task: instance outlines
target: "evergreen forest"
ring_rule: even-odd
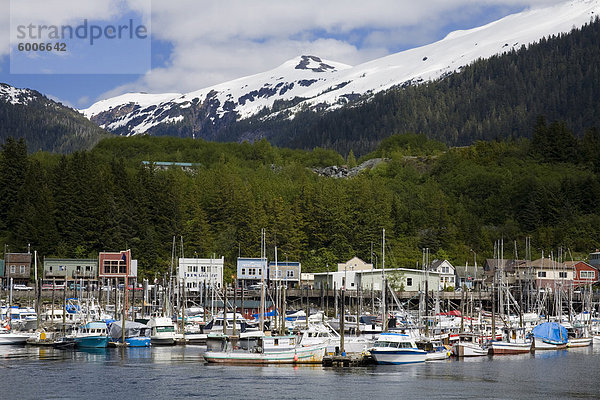
[[[97,252],[131,249],[142,277],[151,277],[169,270],[173,237],[183,237],[183,251],[186,257],[225,256],[227,271],[224,278],[231,279],[237,257],[259,257],[261,228],[266,228],[268,256],[273,259],[276,244],[280,260],[300,261],[305,272],[324,271],[355,256],[381,264],[382,229],[386,231],[385,267],[420,267],[423,248],[428,248],[433,258],[447,259],[456,265],[472,264],[475,252],[479,261],[493,256],[495,240],[504,239],[507,258],[524,256],[525,237],[531,237],[533,255],[557,253],[561,247],[567,259],[583,257],[600,246],[600,130],[590,126],[581,138],[575,136],[567,123],[538,118],[531,128],[531,139],[479,141],[470,146],[450,148],[421,134],[394,135],[383,140],[374,151],[356,160],[353,154],[346,158],[330,149],[296,150],[276,147],[263,140],[253,143],[220,143],[169,137],[118,137],[103,139],[91,150],[62,155],[45,152],[28,153],[25,140],[9,138],[3,143],[0,154],[0,235],[9,251],[26,251],[29,244],[42,257],[97,257]],[[312,171],[316,167],[359,163],[379,156],[386,161],[349,179],[322,177]],[[165,170],[141,162],[165,161],[195,163],[189,170],[174,166]]]

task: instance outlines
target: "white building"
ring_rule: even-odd
[[[414,291],[425,290],[426,286],[431,290],[440,286],[440,274],[432,271],[426,272],[421,270],[402,268],[386,268],[384,272],[382,269],[367,269],[355,271],[316,273],[314,287],[317,289],[325,288],[327,283],[328,289],[340,289],[343,285],[346,290],[355,290],[359,289],[365,291],[372,289],[378,291],[382,289],[384,275],[391,287],[395,287],[395,290]]]
[[[440,273],[440,280],[439,289],[443,290],[449,287],[455,288],[456,284],[456,272],[454,267],[449,261],[445,260],[434,260],[431,266],[431,270]]]
[[[185,287],[188,292],[199,292],[203,284],[221,289],[223,282],[223,273],[224,257],[220,258],[179,258],[178,279],[185,282]]]

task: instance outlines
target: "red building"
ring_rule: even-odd
[[[570,262],[565,262],[565,264],[574,268],[574,276],[573,283],[574,287],[579,287],[584,286],[595,283],[599,281],[599,273],[598,269],[585,262],[581,261],[572,261]]]
[[[114,252],[100,252],[98,257],[99,271],[99,278],[104,278],[124,280],[125,277],[132,278],[137,277],[137,268],[132,268],[131,250],[124,250],[126,251]]]

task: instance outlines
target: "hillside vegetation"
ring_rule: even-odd
[[[144,277],[169,270],[172,236],[183,236],[185,256],[224,255],[228,268],[234,267],[237,256],[260,256],[260,229],[266,227],[269,258],[273,257],[274,245],[278,246],[280,259],[301,260],[304,271],[322,271],[355,255],[370,261],[372,245],[380,263],[382,228],[386,229],[386,267],[416,267],[420,261],[422,248],[429,248],[433,255],[460,265],[473,259],[472,248],[480,259],[493,256],[493,241],[503,238],[507,244],[514,240],[521,256],[526,235],[532,237],[534,256],[545,250],[545,255],[561,246],[576,257],[600,246],[600,132],[589,128],[583,138],[578,140],[563,122],[547,123],[540,117],[530,140],[478,142],[468,147],[446,149],[445,145],[416,134],[399,135],[386,139],[370,157],[385,157],[388,161],[349,180],[318,177],[310,167],[345,164],[343,157],[330,150],[301,151],[274,147],[264,140],[253,144],[212,143],[199,140],[159,137],[109,138],[100,142],[94,149],[63,156],[40,152],[28,156],[24,140],[7,140],[0,155],[0,235],[11,251],[23,251],[29,244],[43,256],[70,257],[95,257],[98,251],[131,248]],[[143,166],[142,160],[191,162],[200,164],[188,172],[176,167],[165,171]]]

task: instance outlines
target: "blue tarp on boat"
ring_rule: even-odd
[[[558,343],[567,343],[567,332],[566,328],[558,323],[554,322],[545,322],[535,327],[532,332],[534,337]]]
[[[275,310],[264,314],[265,317],[272,317],[277,315]],[[260,313],[256,313],[258,314],[252,314],[252,316],[256,319],[258,319],[260,317]]]

